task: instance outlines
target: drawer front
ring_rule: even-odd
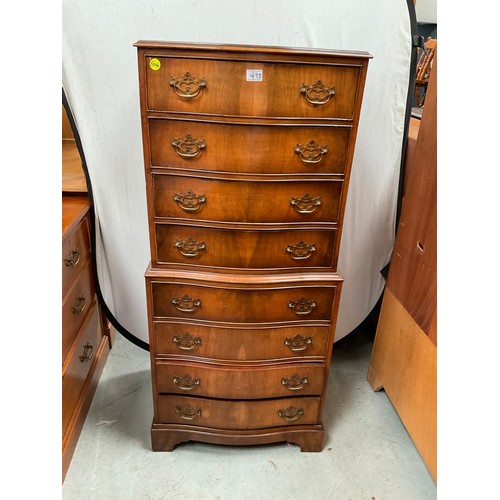
[[[164,396],[160,395],[157,399],[158,405],[158,423],[173,423],[224,429],[251,429],[320,423],[320,397],[283,398],[255,401],[231,401],[200,398],[176,395]]]
[[[361,65],[336,64],[332,65],[306,64],[285,64],[257,61],[220,61],[159,57],[155,57],[160,64],[151,66],[151,56],[145,60],[147,73],[147,106],[149,110],[220,115],[278,117],[319,118],[353,120],[360,76]]]
[[[214,179],[161,174],[152,174],[152,180],[155,218],[182,218],[195,220],[254,223],[337,222],[343,185],[343,180],[265,181]]]
[[[157,119],[149,119],[151,161],[152,167],[165,167],[191,170],[241,173],[276,174],[296,173],[309,174],[345,174],[351,126],[321,126],[246,124],[228,123],[213,121],[208,122],[187,120]]]
[[[90,261],[87,261],[84,266],[78,274],[63,299],[62,308],[62,360],[64,361],[69,350],[80,330],[91,307],[95,302],[95,290],[92,273],[90,266]]]
[[[156,370],[157,392],[162,393],[174,393],[228,399],[257,399],[294,396],[299,395],[321,395],[325,376],[325,365],[297,364],[290,366],[245,367],[209,366],[201,364],[166,361],[156,361]]]
[[[90,245],[88,217],[85,217],[75,229],[63,240],[62,247],[62,290],[65,291],[76,274],[80,267],[82,267],[90,256]]]
[[[99,319],[99,311],[97,306],[94,306],[90,312],[91,317],[83,332],[76,341],[73,349],[71,353],[71,357],[62,378],[62,401],[63,405],[62,418],[62,428],[63,436],[74,410],[90,369],[94,360],[94,356],[98,351],[102,336]]]
[[[325,357],[327,352],[330,327],[303,327],[252,329],[222,328],[176,322],[155,322],[153,326],[155,353],[159,355],[184,355],[197,358],[246,361],[297,358],[308,356]]]
[[[336,286],[326,286],[296,287],[288,286],[268,288],[264,289],[228,286],[223,288],[176,283],[152,282],[153,312],[155,318],[164,318],[169,317],[219,322],[250,323],[288,322],[301,322],[305,320],[314,320],[331,321],[332,307],[336,292]]]
[[[216,267],[258,269],[315,267],[330,268],[334,266],[336,230],[300,229],[273,230],[269,229],[253,230],[229,229],[163,224],[156,224],[156,232],[158,264],[172,263]]]

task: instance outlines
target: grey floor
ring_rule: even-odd
[[[104,370],[63,486],[63,500],[127,500],[158,499],[257,500],[261,499],[284,500],[334,499],[345,500],[423,500],[436,498],[436,486],[384,391],[374,393],[365,378],[373,342],[362,332],[335,349],[330,376],[325,421],[326,436],[324,450],[320,453],[301,453],[298,447],[284,443],[254,447],[230,447],[191,442],[180,445],[171,453],[151,452],[149,430],[152,418],[152,401],[149,368],[149,354],[118,335]]]

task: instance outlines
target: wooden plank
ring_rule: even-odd
[[[81,159],[76,144],[73,142],[62,142],[62,191],[70,193],[87,193],[87,186]]]
[[[426,334],[390,290],[386,289],[368,373],[368,381],[374,390],[384,389],[394,406],[433,478],[437,481],[437,391],[436,387],[437,373],[437,349]]]
[[[435,59],[426,98],[426,102],[418,135],[412,166],[408,169],[405,181],[405,192],[388,279],[387,286],[407,310],[424,332],[437,342],[436,323],[435,319],[437,296],[437,129],[437,104],[436,85],[437,59]]]

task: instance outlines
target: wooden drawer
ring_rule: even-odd
[[[309,357],[320,357],[325,358],[327,352],[330,328],[324,327],[262,328],[263,329],[210,327],[202,325],[177,322],[155,322],[153,326],[154,336],[153,343],[156,355],[183,355],[195,358],[248,361]]]
[[[89,311],[96,300],[95,295],[95,290],[92,272],[90,264],[90,260],[83,264],[83,266],[73,281],[63,299],[62,308],[62,361],[64,361],[70,348],[79,332]]]
[[[351,126],[317,125],[245,124],[216,121],[204,121],[161,119],[149,119],[150,139],[151,167],[164,167],[191,170],[242,173],[248,172],[258,174],[285,174],[298,173],[311,175],[318,174],[344,174],[346,169]]]
[[[186,225],[156,224],[157,260],[156,264],[180,264],[230,268],[262,269],[319,268],[333,268],[336,264],[336,229],[227,229]]]
[[[302,287],[288,285],[263,287],[239,285],[201,285],[161,282],[152,282],[153,318],[180,318],[227,323],[247,323],[302,322],[308,320],[331,322],[332,310],[337,287],[333,285]]]
[[[160,57],[154,56],[159,63],[151,62],[152,57],[145,57],[147,80],[147,108],[151,111],[163,111],[220,115],[273,117],[293,117],[317,119],[333,119],[352,120],[355,114],[356,102],[360,89],[361,64],[359,62],[347,63],[340,61],[330,61],[329,65],[311,64],[282,64],[257,60],[247,61],[202,60]],[[325,89],[316,91],[304,88],[313,85],[320,81]],[[328,93],[329,87],[334,87],[334,96]],[[185,78],[186,72],[192,76],[191,82]],[[247,76],[247,71],[260,70],[261,76],[255,71]],[[315,105],[310,102],[318,100],[322,104]]]
[[[155,364],[157,391],[161,393],[174,393],[226,399],[258,399],[304,395],[321,395],[325,376],[325,366],[321,364],[302,364],[267,366],[213,366],[197,363],[165,361],[157,360]]]
[[[157,423],[174,423],[223,429],[257,429],[261,428],[320,423],[320,397],[310,397],[283,398],[257,401],[220,400],[174,395],[165,396],[161,395],[157,397],[158,415]]]
[[[62,400],[63,404],[62,415],[62,429],[63,435],[75,408],[77,402],[97,352],[102,338],[99,317],[99,309],[95,303],[89,311],[90,319],[85,328],[79,336],[72,347],[66,368],[63,372],[62,381]]]
[[[340,201],[344,183],[341,179],[305,180],[288,180],[280,178],[270,181],[248,179],[230,180],[226,178],[214,178],[161,174],[152,174],[154,209],[154,216],[160,218],[184,218],[192,220],[256,223],[337,222],[339,214]]]
[[[62,286],[63,294],[81,266],[83,266],[90,257],[90,252],[89,223],[86,216],[78,225],[78,226],[63,238],[62,247]]]

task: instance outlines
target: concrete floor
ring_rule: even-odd
[[[369,336],[362,332],[353,336],[334,351],[325,416],[326,439],[322,453],[301,453],[298,447],[284,443],[254,447],[230,447],[191,442],[179,445],[173,452],[152,452],[150,448],[150,426],[152,419],[152,402],[149,365],[149,353],[135,346],[118,334],[104,370],[63,486],[63,500],[119,500],[174,499],[179,498],[217,500],[287,500],[328,500],[423,500],[436,498],[436,486],[384,391],[374,393],[366,380],[367,370],[373,342]]]

